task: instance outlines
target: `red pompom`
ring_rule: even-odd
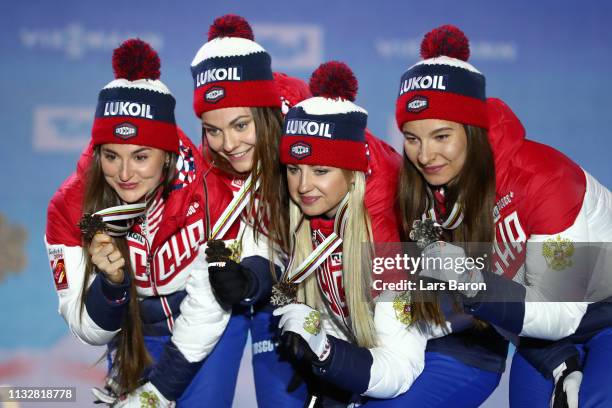
[[[319,96],[334,99],[340,98],[351,101],[355,100],[358,88],[358,82],[351,69],[345,63],[337,61],[330,61],[319,66],[315,72],[311,76],[309,85],[311,91],[314,96]]]
[[[132,81],[140,79],[158,79],[160,76],[160,60],[156,51],[147,43],[139,39],[131,39],[124,42],[117,48],[113,51],[112,64],[116,79],[123,78]]]
[[[469,41],[463,32],[455,26],[451,25],[445,25],[432,30],[426,34],[421,44],[421,55],[424,60],[441,56],[446,56],[466,61],[470,58]]]
[[[254,35],[251,27],[247,21],[243,17],[233,14],[228,14],[223,16],[216,18],[211,26],[210,25],[208,36],[208,42],[215,38],[226,37],[236,37],[254,40]]]

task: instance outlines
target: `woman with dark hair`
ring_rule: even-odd
[[[280,360],[276,347],[276,332],[269,300],[272,287],[286,261],[288,227],[282,214],[287,211],[286,187],[280,170],[278,147],[282,124],[281,97],[276,81],[291,82],[285,75],[273,76],[270,56],[254,39],[252,29],[246,20],[236,15],[226,15],[216,19],[209,29],[208,40],[197,52],[191,65],[195,88],[193,105],[196,116],[202,121],[202,153],[204,157],[206,194],[216,199],[207,201],[206,211],[212,226],[208,253],[210,281],[216,298],[232,315],[227,329],[211,357],[204,363],[208,389],[206,401],[215,406],[231,406],[241,359],[249,331],[253,345],[253,364],[257,402],[260,407],[273,406],[301,407],[306,397],[305,387],[289,386],[294,373],[290,363]]]
[[[205,358],[212,350],[227,324],[229,316],[214,298],[208,279],[204,252],[198,249],[206,242],[202,195],[202,164],[196,148],[176,126],[174,118],[175,101],[169,90],[159,79],[160,62],[156,52],[144,41],[133,39],[125,42],[113,52],[113,63],[116,79],[104,87],[100,93],[92,133],[92,141],[79,162],[77,172],[64,182],[49,203],[46,242],[60,304],[59,309],[75,336],[90,345],[108,345],[109,373],[106,392],[95,388],[94,393],[100,400],[118,407],[145,404],[162,407],[171,406],[185,393]]]
[[[554,149],[525,139],[522,125],[507,106],[499,100],[485,98],[485,77],[468,62],[469,50],[467,38],[455,26],[443,26],[427,34],[421,46],[422,61],[409,68],[402,78],[396,108],[397,123],[404,136],[404,163],[400,184],[400,200],[404,234],[410,234],[415,219],[430,218],[443,229],[441,240],[426,247],[423,252],[426,257],[453,261],[470,256],[474,243],[488,243],[494,254],[486,268],[472,268],[463,274],[448,267],[425,268],[420,275],[449,283],[458,281],[466,312],[482,327],[483,320],[513,340],[520,335],[511,373],[511,406],[558,406],[606,406],[611,404],[609,369],[601,370],[611,364],[609,349],[612,342],[612,310],[609,302],[610,288],[598,285],[597,280],[607,275],[595,274],[605,266],[589,273],[587,255],[595,255],[591,261],[606,262],[604,249],[598,253],[592,248],[581,248],[579,242],[610,242],[612,238],[612,194],[592,177],[569,159]],[[485,369],[482,356],[463,352],[467,348],[495,349],[500,340],[494,340],[491,326],[469,330],[429,342],[427,350],[445,353],[460,361]],[[436,313],[431,304],[423,312],[424,317]],[[493,353],[501,363],[505,353]],[[462,242],[465,248],[442,241]]]

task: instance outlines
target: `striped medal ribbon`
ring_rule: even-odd
[[[296,302],[298,285],[318,268],[342,243],[342,239],[346,227],[348,208],[348,193],[340,204],[334,222],[334,230],[322,243],[318,245],[308,257],[292,272],[295,252],[295,232],[294,236],[291,260],[278,283],[273,286],[272,291],[271,304],[277,307],[281,307]],[[305,220],[303,217],[296,229],[297,232]]]
[[[334,231],[320,244],[312,252],[293,272],[290,277],[288,274],[292,271],[293,261],[290,262],[285,272],[284,281],[294,284],[298,284],[308,277],[312,273],[317,270],[320,265],[342,244],[342,240],[348,219],[347,215],[348,211],[348,202],[349,196],[347,194],[340,204],[335,218],[334,227]]]
[[[446,219],[442,221],[435,210],[435,200],[432,193],[429,188],[427,188],[428,198],[428,205],[430,208],[422,216],[422,220],[431,219],[437,224],[441,227],[448,230],[452,230],[456,229],[460,225],[464,218],[464,214],[462,206],[459,202],[461,200],[457,200],[454,205],[450,213]]]
[[[124,236],[132,227],[136,219],[144,215],[146,211],[146,203],[136,203],[111,207],[98,211],[93,214],[85,214],[79,223],[82,234],[91,239],[96,232],[103,231],[111,236],[117,237]]]
[[[246,180],[244,184],[237,193],[221,215],[213,227],[208,236],[208,240],[221,239],[240,215],[250,200],[251,194],[259,188],[260,183],[259,176],[255,182],[251,174]]]

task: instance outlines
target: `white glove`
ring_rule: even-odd
[[[147,382],[130,393],[120,397],[113,403],[110,406],[114,408],[171,408],[175,406],[174,401],[168,401],[157,389],[152,383]]]
[[[454,281],[458,284],[459,291],[468,297],[473,297],[478,293],[478,289],[474,289],[480,283],[484,282],[482,272],[472,263],[465,264],[467,259],[464,249],[446,242],[438,241],[427,246],[423,251],[424,265],[420,275],[445,282]]]
[[[91,391],[95,398],[94,404],[105,404],[110,405],[117,400],[117,395],[110,390],[106,388],[92,387]]]
[[[322,361],[329,355],[330,349],[330,345],[325,331],[322,327],[321,317],[320,312],[304,304],[293,303],[274,310],[273,315],[280,316],[279,327],[282,331],[281,334],[289,331],[297,334],[304,339],[313,353]]]
[[[583,376],[578,365],[569,363],[566,361],[560,365],[552,372],[555,380],[555,385],[550,404],[550,408],[578,408],[578,401],[579,391]]]

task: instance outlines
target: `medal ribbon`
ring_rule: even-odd
[[[257,177],[257,181],[253,181],[251,174],[246,180],[244,184],[237,193],[216,222],[211,231],[208,238],[210,240],[217,239],[221,239],[233,224],[234,222],[239,216],[248,203],[253,191],[258,189],[260,184],[259,177]]]
[[[138,203],[134,204],[130,204],[111,207],[101,210],[93,214],[94,215],[100,216],[105,225],[106,232],[110,235],[116,237],[125,235],[130,230],[134,223],[135,219],[145,214],[146,210],[146,203]],[[123,225],[113,224],[114,221],[128,221]]]
[[[334,227],[334,231],[322,243],[318,245],[308,257],[295,269],[290,277],[288,275],[292,269],[294,256],[293,256],[281,280],[290,283],[298,284],[308,277],[312,273],[342,244],[342,237],[346,228],[348,208],[348,202],[349,196],[347,194],[340,204],[335,218]],[[296,250],[294,247],[292,253]]]
[[[422,220],[429,218],[433,220],[444,229],[451,230],[456,229],[460,225],[464,218],[464,214],[462,206],[459,202],[459,200],[455,203],[450,213],[446,219],[442,221],[435,210],[435,199],[432,192],[427,187],[428,198],[428,202],[432,204],[428,211],[422,216]]]

